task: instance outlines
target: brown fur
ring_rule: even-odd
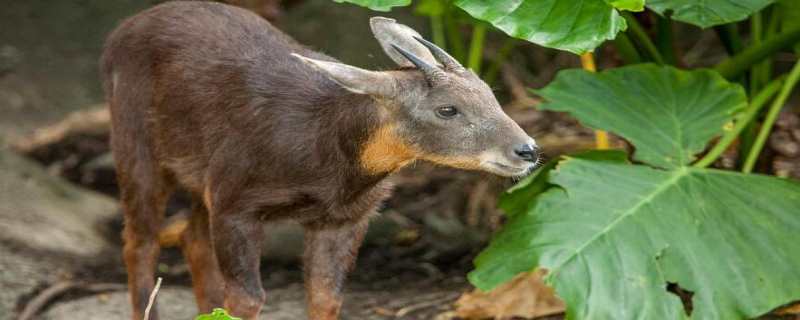
[[[340,288],[346,271],[353,265],[358,239],[345,238],[352,234],[352,226],[360,226],[388,194],[389,186],[384,173],[364,170],[359,160],[362,145],[384,134],[378,129],[384,121],[371,97],[350,93],[290,56],[289,52],[300,52],[319,59],[334,60],[304,48],[250,12],[214,3],[196,2],[175,2],[157,6],[122,23],[109,37],[102,60],[102,73],[112,116],[112,148],[116,160],[123,207],[125,213],[124,252],[135,319],[140,319],[154,283],[153,274],[159,252],[158,237],[166,203],[176,181],[194,195],[194,212],[181,242],[194,279],[195,292],[201,313],[223,304],[234,315],[254,320],[265,297],[260,285],[259,262],[262,221],[291,218],[308,226],[311,240],[320,232],[341,241],[321,250],[308,249],[325,257],[306,255],[306,270],[325,270],[308,273],[307,285],[322,290],[311,295],[311,319],[334,319],[340,300]]]
[[[233,316],[255,320],[265,299],[259,267],[264,222],[289,219],[302,223],[306,230],[304,264],[310,320],[335,320],[339,313],[343,280],[353,265],[369,219],[391,188],[386,176],[419,158],[461,168],[476,169],[481,165],[475,157],[485,150],[503,148],[509,143],[533,141],[503,113],[487,86],[473,73],[460,74],[448,87],[431,88],[422,72],[409,68],[379,73],[355,72],[388,80],[374,87],[402,89],[404,102],[352,92],[291,54],[295,53],[319,61],[336,62],[332,58],[303,47],[258,16],[245,10],[212,2],[180,1],[161,4],[124,21],[108,38],[100,65],[112,122],[111,146],[114,154],[125,219],[123,255],[127,270],[134,319],[141,319],[154,283],[154,272],[160,249],[158,241],[166,203],[177,185],[192,194],[192,211],[187,223],[170,231],[183,230],[179,241],[191,272],[196,300],[201,313],[223,305]],[[431,112],[438,105],[455,102],[465,106],[464,116],[445,124]]]

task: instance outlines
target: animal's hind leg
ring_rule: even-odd
[[[117,164],[118,180],[125,223],[123,234],[124,243],[123,256],[128,275],[128,285],[133,307],[132,319],[142,319],[149,297],[154,285],[154,272],[160,250],[158,242],[158,234],[164,217],[166,203],[172,191],[172,184],[161,169],[156,164],[146,144],[132,140],[130,136],[124,137],[131,140],[115,140],[112,135],[112,146]],[[150,319],[158,319],[153,309]]]
[[[109,40],[109,47],[104,55],[104,85],[111,115],[111,147],[116,165],[121,204],[124,211],[125,224],[123,232],[124,243],[123,256],[128,275],[128,284],[132,302],[132,319],[142,320],[154,282],[154,272],[160,250],[158,242],[158,235],[165,212],[166,203],[172,192],[172,181],[170,177],[160,165],[155,153],[154,127],[150,126],[149,113],[154,110],[154,91],[155,85],[152,80],[152,61],[145,55],[115,57],[114,53],[126,50],[120,41],[130,41],[123,35],[117,35],[115,40]],[[150,319],[157,319],[156,315],[152,313]]]
[[[151,292],[154,284],[154,272],[160,250],[158,242],[158,233],[163,219],[166,202],[169,196],[169,188],[166,181],[151,169],[136,165],[138,170],[134,170],[132,180],[121,185],[121,197],[125,218],[125,226],[123,232],[124,245],[123,256],[128,275],[128,284],[133,306],[133,319],[142,319]],[[151,319],[157,318],[151,314]]]
[[[210,313],[214,307],[223,307],[224,281],[220,272],[218,263],[211,242],[209,218],[209,214],[199,196],[193,195],[192,204],[192,210],[187,229],[183,232],[181,245],[185,258],[189,264],[193,287],[199,311],[203,313]]]

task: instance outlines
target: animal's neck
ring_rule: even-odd
[[[331,134],[337,138],[336,147],[348,160],[357,173],[368,176],[385,176],[411,163],[419,158],[419,152],[401,138],[396,130],[398,125],[391,115],[391,102],[364,95],[349,93],[342,94],[341,87],[334,88],[327,88],[335,91],[330,97],[332,102],[330,106],[326,107],[327,111],[321,112],[326,119],[320,123],[332,123],[335,128],[335,133],[322,129],[322,140],[329,139],[325,135]]]
[[[396,125],[387,120],[371,132],[366,142],[362,144],[359,156],[359,160],[362,167],[368,174],[385,174],[394,172],[416,160],[418,156],[416,151],[399,137],[396,132]]]

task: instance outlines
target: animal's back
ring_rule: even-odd
[[[289,55],[294,52],[327,60],[333,59],[303,47],[262,18],[244,9],[213,2],[189,1],[176,1],[159,5],[126,20],[108,37],[101,63],[103,77],[109,96],[120,90],[113,86],[123,81],[118,77],[126,76],[134,81],[154,81],[153,86],[156,102],[169,92],[196,90],[189,93],[203,101],[209,101],[205,97],[242,95],[240,91],[247,90],[254,94],[265,96],[295,90],[292,85],[307,79],[325,80]],[[276,88],[275,84],[291,84],[285,88]]]
[[[295,52],[328,60],[333,59],[304,48],[260,17],[246,10],[213,2],[179,1],[159,5],[126,20],[109,36],[101,63],[105,87],[112,114],[112,148],[139,156],[145,147],[149,157],[176,171],[176,176],[186,184],[199,186],[202,173],[216,150],[220,150],[226,141],[237,140],[242,146],[258,131],[263,139],[271,134],[263,130],[271,128],[270,122],[281,123],[283,127],[293,127],[291,121],[306,122],[303,113],[314,113],[307,108],[316,104],[313,97],[316,84],[334,85],[330,81],[311,71],[289,54]],[[287,110],[294,116],[287,119]]]
[[[124,60],[133,60],[142,64],[151,64],[156,68],[160,65],[181,62],[195,63],[186,67],[201,68],[213,64],[241,65],[252,61],[257,58],[273,60],[266,63],[278,64],[292,60],[288,55],[292,52],[309,52],[307,50],[262,18],[247,10],[214,2],[194,1],[175,1],[156,6],[126,20],[108,37],[102,63],[103,73],[113,72],[112,64],[118,64]]]

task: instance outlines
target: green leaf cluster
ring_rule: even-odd
[[[747,102],[742,88],[707,70],[685,71],[652,65],[635,65],[595,74],[579,70],[564,70],[549,86],[537,92],[548,101],[542,109],[568,112],[591,127],[612,131],[630,141],[636,149],[632,158],[640,164],[628,164],[622,151],[599,151],[567,157],[548,165],[503,196],[500,205],[509,214],[509,220],[487,249],[476,259],[476,270],[469,275],[472,283],[483,289],[490,289],[521,272],[543,267],[549,271],[546,280],[566,302],[568,319],[749,319],[800,298],[800,242],[794,240],[800,227],[800,183],[772,177],[693,167],[689,164],[710,139],[723,133],[724,127]],[[694,292],[692,317],[686,314],[679,297],[667,291],[668,283],[677,283],[681,288]]]
[[[547,47],[556,48],[576,53],[591,51],[602,43],[615,37],[618,32],[623,31],[627,28],[626,23],[617,10],[611,3],[622,3],[628,5],[630,1],[580,0],[569,1],[549,0],[525,0],[521,1],[509,0],[486,1],[474,0],[456,0],[455,4],[476,18],[489,22],[499,29],[511,36],[522,39]]]
[[[620,11],[642,11],[646,7],[662,15],[669,15],[674,19],[705,28],[713,26],[743,20],[776,0],[707,0],[703,1],[689,0],[623,0],[572,0],[568,1],[552,0],[454,0],[453,4],[476,18],[490,23],[510,36],[529,41],[546,47],[569,51],[578,54],[590,52],[607,40],[615,39],[618,33],[627,30],[627,22],[620,16]],[[392,7],[409,5],[411,0],[333,0],[337,2],[348,2],[379,11],[389,11]],[[433,13],[442,12],[441,1],[421,0],[420,4],[422,12]],[[782,0],[788,3],[796,0]]]
[[[559,73],[555,81],[536,93],[549,101],[540,107],[546,110],[569,112],[584,124],[595,129],[612,131],[629,139],[636,147],[635,159],[660,168],[673,168],[685,165],[695,160],[694,155],[703,150],[711,138],[720,134],[724,125],[730,121],[733,114],[743,109],[747,104],[746,94],[741,86],[727,82],[718,73],[708,70],[701,70],[690,72],[649,64],[618,68],[598,74],[592,74],[579,70],[567,70]]]
[[[216,308],[209,314],[203,314],[196,317],[195,320],[241,320],[241,318],[235,317],[230,316],[227,312],[227,311],[221,308]]]

